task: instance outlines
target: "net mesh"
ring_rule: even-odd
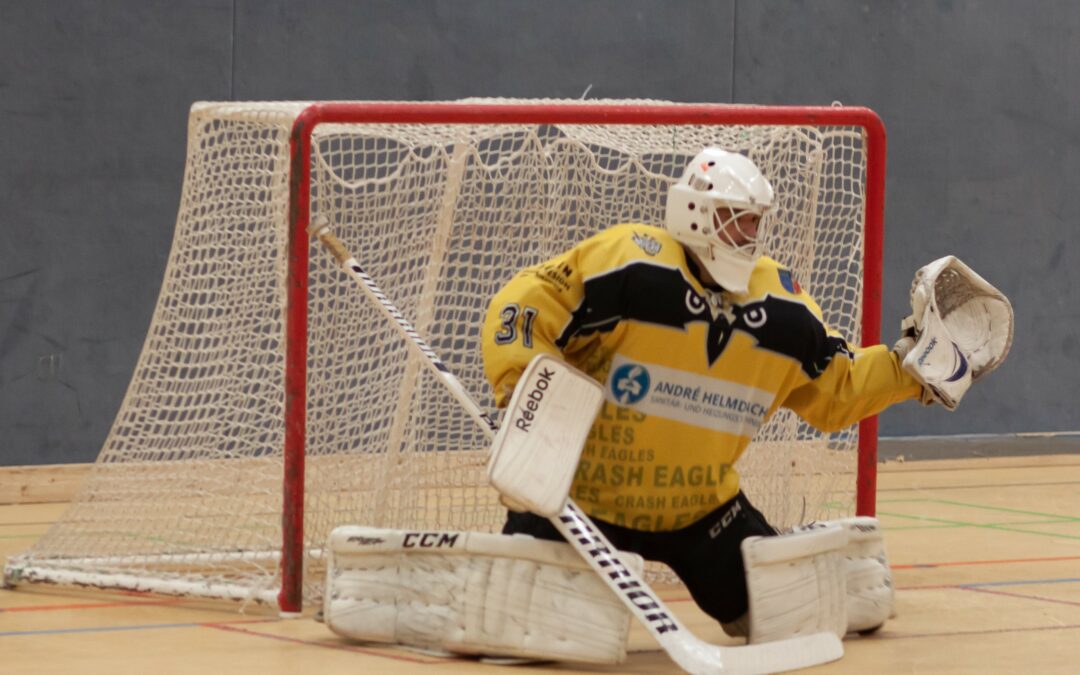
[[[7,566],[29,581],[53,571],[89,574],[93,585],[141,588],[270,601],[277,589],[282,533],[286,285],[289,196],[289,134],[303,103],[197,104],[192,109],[184,187],[171,253],[154,317],[128,391],[95,467],[66,514],[32,548]],[[478,335],[488,300],[518,269],[550,257],[605,227],[624,221],[661,225],[667,188],[701,147],[713,145],[748,154],[773,184],[777,197],[764,250],[786,265],[819,302],[827,321],[854,342],[860,341],[865,151],[861,128],[812,126],[332,124],[317,127],[312,140],[312,217],[325,217],[363,267],[482,405],[494,409],[482,369]],[[315,245],[309,263],[304,598],[317,601],[321,593],[321,548],[332,527],[348,523],[405,528],[498,530],[505,514],[483,473],[488,440],[384,317]],[[739,462],[746,492],[778,527],[853,512],[857,428],[824,436],[781,410]]]

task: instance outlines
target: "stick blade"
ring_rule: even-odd
[[[844,653],[841,639],[833,633],[824,632],[772,642],[723,648],[722,668],[716,671],[731,674],[751,675],[791,671],[828,663],[840,659]]]
[[[603,389],[595,380],[555,357],[543,354],[534,358],[526,368],[518,382],[503,419],[503,423],[492,445],[488,473],[493,486],[511,501],[534,513],[549,518],[558,515],[566,501],[575,470],[590,429],[603,401]]]

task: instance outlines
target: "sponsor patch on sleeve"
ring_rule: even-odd
[[[778,272],[780,282],[783,288],[789,292],[795,294],[799,294],[802,290],[800,285],[792,276],[790,271],[786,269],[779,269]]]

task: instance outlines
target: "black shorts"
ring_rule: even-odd
[[[649,532],[630,529],[596,519],[592,520],[616,548],[637,553],[647,560],[664,562],[676,573],[700,608],[710,616],[722,622],[734,621],[746,613],[748,606],[744,567],[740,544],[746,537],[776,535],[776,531],[741,492],[731,500],[690,526],[673,531]],[[523,533],[540,539],[560,541],[563,537],[550,521],[531,513],[510,512],[503,530],[504,534]]]

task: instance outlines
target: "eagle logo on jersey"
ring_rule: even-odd
[[[707,309],[707,305],[704,299],[691,288],[686,291],[685,301],[686,307],[694,316],[702,313]]]
[[[631,405],[643,399],[648,393],[651,382],[648,370],[637,364],[629,363],[621,366],[612,374],[611,383],[612,392],[617,402],[623,405]]]
[[[655,256],[662,250],[662,244],[656,239],[650,235],[637,233],[632,234],[632,241],[642,249],[645,253],[651,257]]]

